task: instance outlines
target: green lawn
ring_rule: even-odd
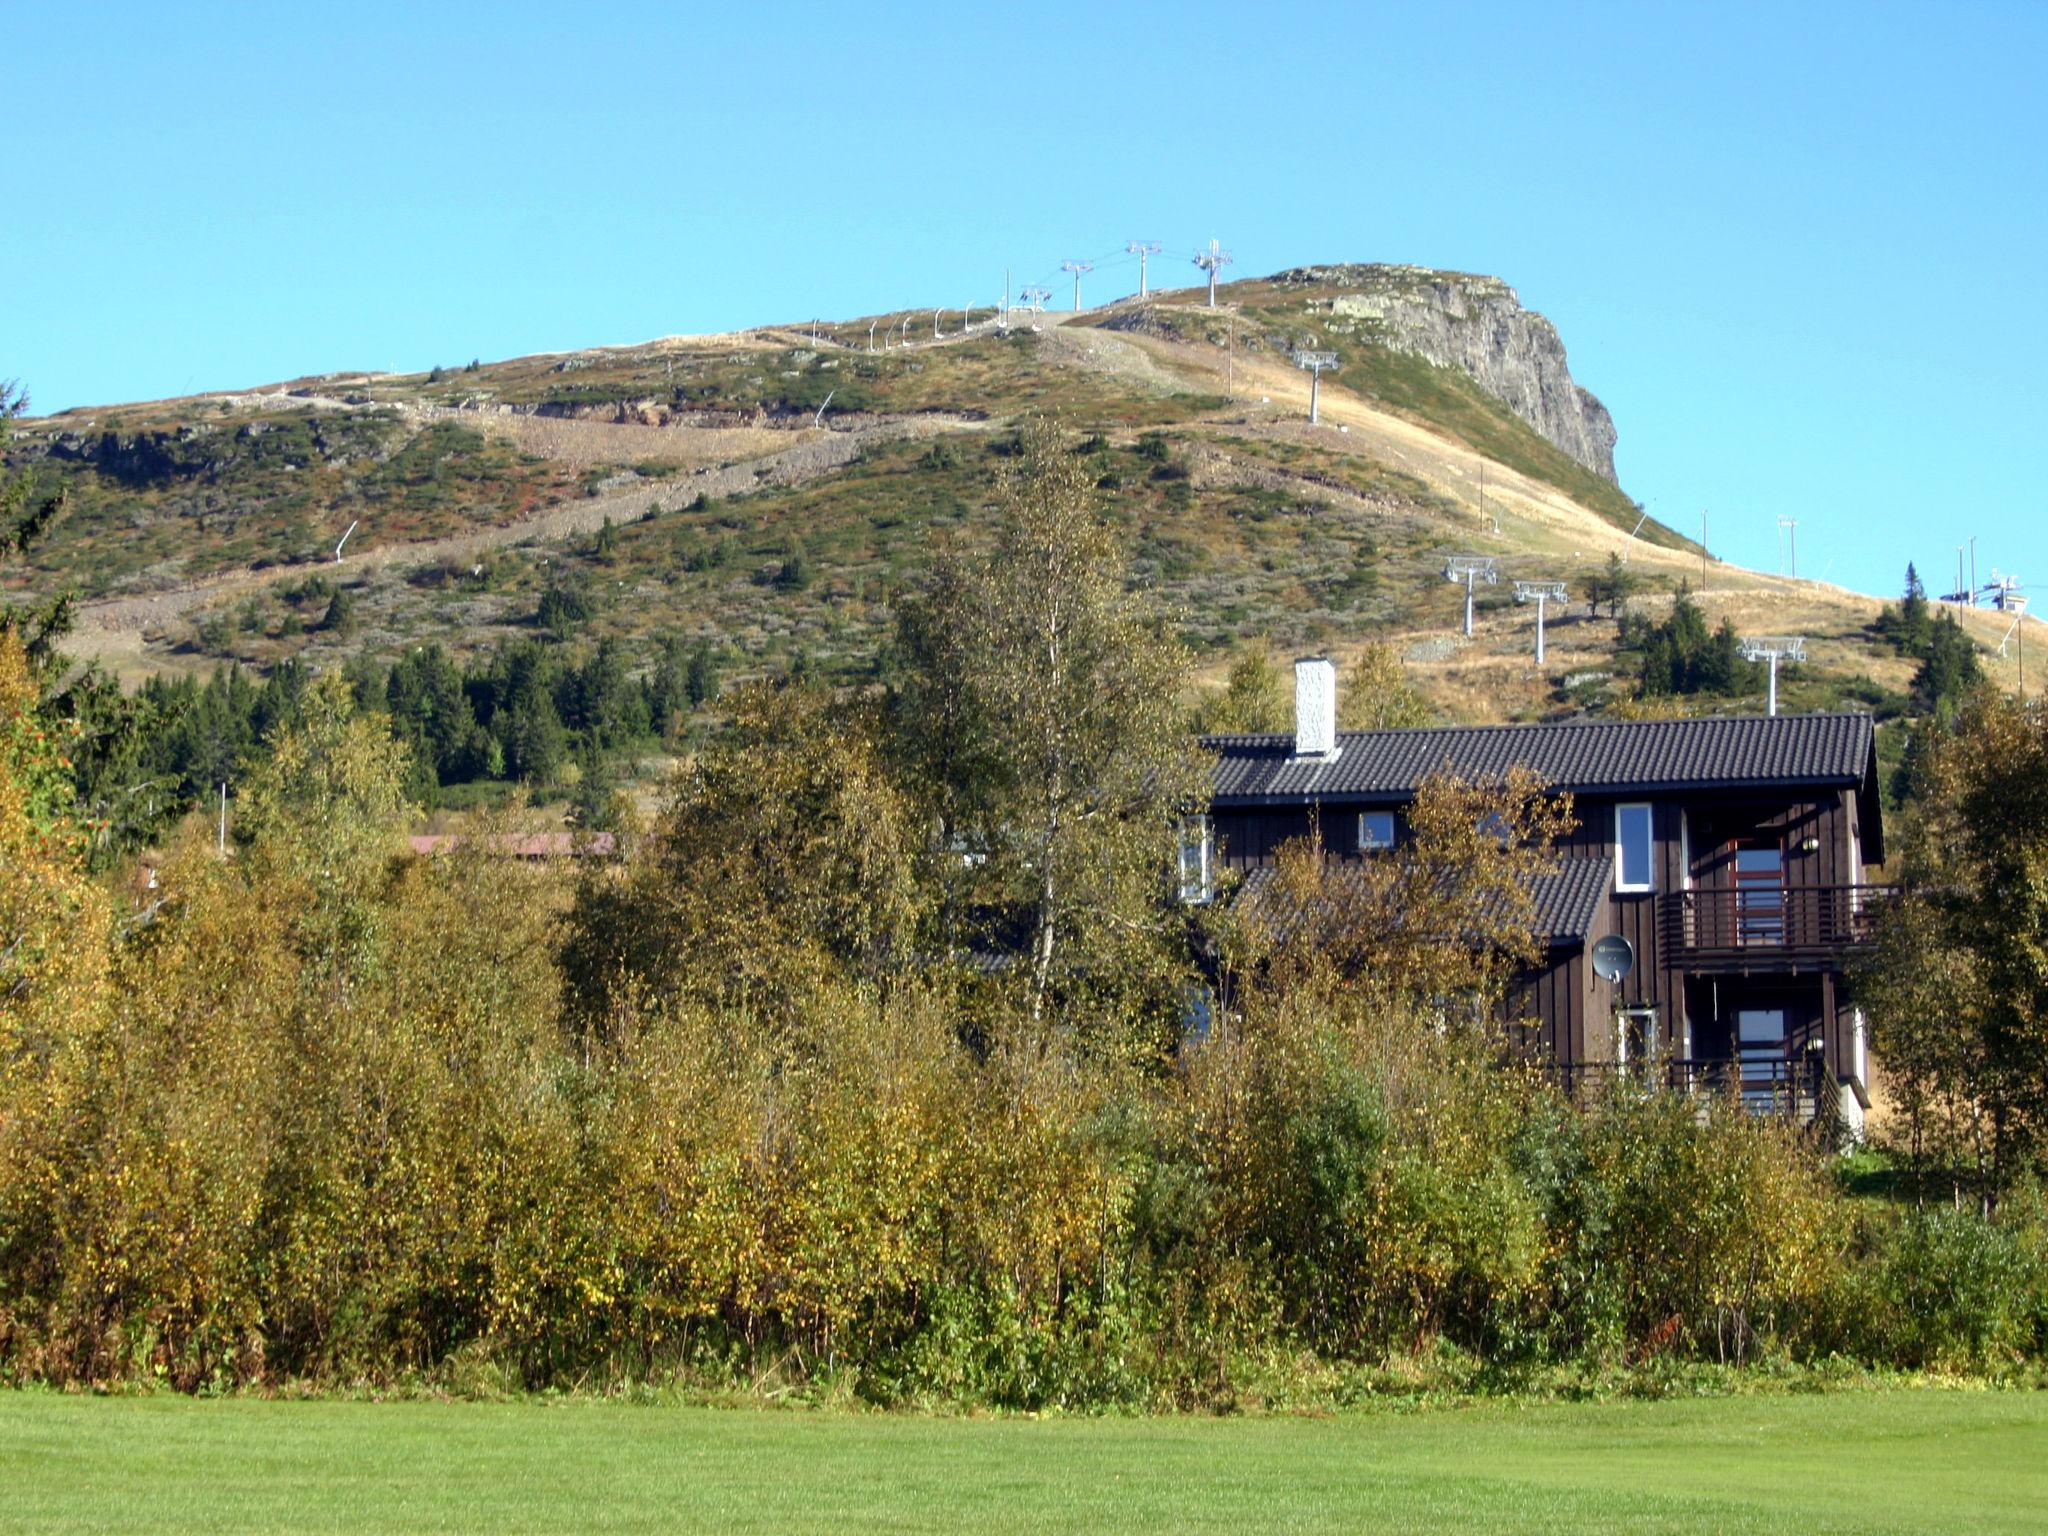
[[[630,1406],[217,1402],[0,1394],[0,1530],[29,1532],[87,1530],[502,1531],[551,1530],[1173,1532],[1532,1530],[1545,1531],[2039,1531],[2048,1519],[2048,1394],[1904,1392],[1358,1414],[1337,1419],[988,1421]]]

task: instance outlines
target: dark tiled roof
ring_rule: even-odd
[[[1535,908],[1533,925],[1536,937],[1549,944],[1584,942],[1608,897],[1612,870],[1610,858],[1562,859],[1555,868],[1535,876],[1530,886]],[[1277,866],[1265,865],[1247,872],[1238,897],[1256,912],[1271,901],[1271,889],[1280,875]],[[1332,870],[1331,878],[1342,879],[1353,866],[1345,865]],[[1274,921],[1285,921],[1275,912]]]
[[[1552,785],[1569,791],[1622,793],[1767,784],[1860,784],[1874,763],[1872,723],[1864,714],[1812,714],[1657,721],[1577,721],[1554,724],[1340,732],[1337,752],[1328,759],[1294,757],[1292,734],[1209,737],[1204,745],[1218,754],[1213,790],[1218,801],[1297,801],[1332,798],[1400,800],[1411,797],[1426,777],[1447,767],[1468,777],[1493,777],[1518,764],[1533,769]]]
[[[1594,926],[1609,895],[1613,868],[1611,858],[1599,857],[1562,860],[1556,871],[1539,876],[1531,885],[1537,912],[1536,933],[1546,941],[1583,941]]]

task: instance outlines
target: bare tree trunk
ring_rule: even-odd
[[[1049,867],[1042,871],[1040,891],[1033,946],[1033,970],[1031,988],[1031,1016],[1042,1055],[1047,1043],[1043,1021],[1044,1007],[1056,939],[1053,917],[1055,886],[1051,871]]]

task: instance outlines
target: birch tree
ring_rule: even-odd
[[[902,675],[895,701],[900,738],[912,776],[930,797],[937,855],[957,943],[996,946],[1021,938],[1021,996],[1041,1050],[1058,1022],[1130,1016],[1173,996],[1180,919],[1171,884],[1179,816],[1197,806],[1205,787],[1198,757],[1182,726],[1186,654],[1128,582],[1126,552],[1095,504],[1093,479],[1066,432],[1038,421],[1026,426],[998,481],[995,543],[984,555],[942,554],[923,592],[906,604],[898,633]]]
[[[1872,1021],[1874,1047],[1901,1105],[1909,1164],[1930,1184],[1945,1174],[1959,1203],[1966,1185],[1977,1187],[1988,1209],[2003,1189],[2043,1164],[2048,1142],[2048,716],[2042,706],[1979,690],[1952,724],[1930,734],[1919,770],[1922,791],[1906,823],[1895,860],[1902,892],[1880,923],[1879,942],[1857,982]]]

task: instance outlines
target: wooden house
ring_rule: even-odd
[[[1210,738],[1216,758],[1210,814],[1183,858],[1183,894],[1198,897],[1219,874],[1270,867],[1281,845],[1318,829],[1328,852],[1345,860],[1400,856],[1405,810],[1426,778],[1440,771],[1483,780],[1522,764],[1573,797],[1578,826],[1558,843],[1559,865],[1533,892],[1547,955],[1508,1002],[1527,1045],[1576,1083],[1627,1072],[1689,1091],[1736,1090],[1755,1108],[1839,1120],[1855,1135],[1868,1101],[1864,1021],[1847,988],[1847,962],[1870,939],[1872,915],[1889,890],[1866,883],[1866,868],[1885,857],[1872,720],[1852,713],[1338,732],[1333,664],[1313,657],[1296,664],[1296,732]]]

